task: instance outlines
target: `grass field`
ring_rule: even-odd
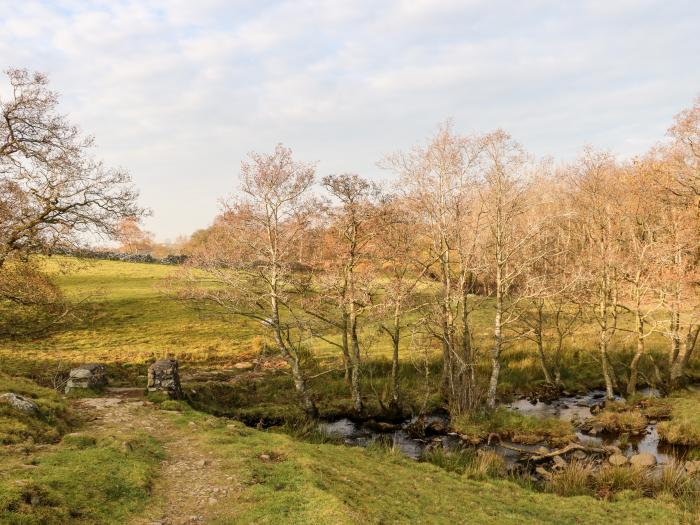
[[[76,316],[62,329],[42,338],[7,341],[0,344],[0,370],[31,377],[46,385],[51,385],[59,375],[76,363],[96,361],[108,364],[113,384],[142,385],[147,364],[158,358],[171,357],[179,359],[185,379],[206,372],[225,371],[227,379],[238,374],[235,363],[254,361],[265,346],[264,332],[257,322],[197,310],[190,304],[175,300],[166,285],[178,268],[164,265],[53,258],[45,263],[69,298],[82,304]],[[266,385],[244,381],[234,393],[222,385],[214,387],[221,397],[217,411],[234,415],[251,410],[255,416],[267,413],[271,416],[296,410],[289,377],[276,368],[274,359],[267,359],[264,371],[269,380]],[[407,403],[415,408],[434,402],[440,368],[438,347],[418,350],[411,346],[411,337],[405,337],[401,352],[403,390],[408,393]],[[325,342],[314,340],[308,343],[314,359],[311,386],[322,409],[330,414],[345,411],[349,395],[340,372],[322,373],[342,368],[339,350]],[[567,389],[582,390],[601,385],[593,324],[586,326],[566,345],[563,379]],[[363,334],[366,367],[363,387],[371,409],[388,393],[387,375],[391,350],[389,339],[381,334],[374,323],[368,322]],[[527,393],[543,383],[540,367],[532,342],[519,341],[506,350],[500,390],[505,395],[514,392]],[[487,300],[472,316],[475,345],[482,353],[483,377],[488,373],[487,353],[489,348],[493,310]],[[631,334],[622,330],[612,344],[612,359],[620,377],[624,377],[634,343]],[[659,354],[666,350],[667,341],[656,333],[647,340],[648,349]],[[622,328],[628,327],[629,319],[620,322]],[[239,391],[246,392],[242,401]]]
[[[159,465],[175,451],[194,451],[214,461],[208,475],[231,480],[237,491],[211,508],[211,523],[579,523],[693,523],[694,517],[665,492],[653,499],[624,491],[601,498],[587,496],[563,497],[531,489],[526,483],[492,478],[482,472],[414,462],[382,447],[358,449],[296,437],[294,433],[254,430],[227,419],[204,414],[179,403],[167,402],[160,407],[185,411],[179,414],[155,408],[125,408],[111,423],[103,418],[83,422],[80,403],[18,376],[26,376],[48,386],[74,363],[92,361],[107,363],[113,384],[143,385],[145,369],[153,359],[168,356],[179,358],[191,404],[216,414],[240,417],[250,423],[263,418],[281,422],[299,415],[287,374],[272,355],[260,358],[265,346],[257,323],[203,314],[169,296],[164,286],[174,267],[104,261],[65,261],[46,263],[68,296],[83,301],[82,313],[61,330],[42,338],[4,342],[0,348],[0,391],[13,391],[32,397],[41,409],[36,416],[23,416],[4,406],[0,412],[0,437],[3,442],[0,472],[0,522],[23,524],[56,523],[128,523],[140,513],[156,516],[174,490]],[[325,416],[347,412],[351,400],[341,372],[323,373],[340,365],[338,352],[326,344],[313,344],[312,389]],[[492,432],[512,432],[565,440],[573,431],[567,423],[537,421],[502,410],[489,419],[481,416],[455,421],[462,432],[482,436]],[[407,340],[402,356],[402,384],[412,408],[438,403],[435,390],[440,370],[437,348],[427,353],[427,382],[421,365],[426,355],[410,349]],[[567,350],[564,377],[568,387],[581,389],[600,384],[590,326]],[[542,382],[533,347],[521,344],[508,350],[502,392],[525,391]],[[364,336],[376,339],[368,352],[364,388],[370,410],[379,410],[378,403],[387,388],[389,341],[374,337],[372,326]],[[688,393],[676,397],[674,418],[667,424],[667,436],[686,435],[700,427],[695,414],[696,394]],[[488,304],[474,316],[478,344],[486,349],[491,313]],[[623,333],[616,342],[615,362],[622,368],[631,344]],[[234,368],[236,363],[258,360],[265,364],[252,370]],[[659,338],[652,343],[662,350],[665,342]],[[58,272],[67,263],[72,271]]]

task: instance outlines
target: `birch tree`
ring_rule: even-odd
[[[187,298],[196,300],[229,313],[257,321],[269,333],[277,351],[290,367],[292,379],[302,407],[308,416],[316,417],[317,410],[309,390],[304,369],[304,343],[309,336],[308,329],[298,315],[293,303],[295,287],[294,269],[298,264],[298,245],[308,227],[315,208],[310,197],[310,191],[314,182],[315,167],[311,164],[294,161],[291,150],[279,144],[271,154],[250,153],[248,160],[241,162],[241,183],[239,191],[224,207],[223,217],[206,242],[190,257],[182,275],[186,286],[182,294]]]

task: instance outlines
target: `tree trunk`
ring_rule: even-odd
[[[606,335],[604,331],[601,331],[599,346],[601,357],[602,371],[605,383],[606,391],[606,398],[611,401],[614,397],[614,386],[610,368],[608,353],[608,344]]]
[[[392,363],[391,378],[392,400],[393,405],[397,408],[400,404],[399,379],[399,353],[400,331],[400,311],[401,306],[399,302],[397,301],[394,312],[392,342],[393,348]]]
[[[546,383],[552,384],[552,378],[546,362],[542,333],[543,327],[543,315],[541,306],[538,308],[537,325],[535,329],[535,337],[540,364]]]
[[[361,378],[361,358],[358,338],[357,333],[357,318],[354,309],[354,305],[351,305],[350,318],[351,355],[352,360],[351,381],[351,390],[354,410],[359,414],[363,409],[360,378]]]
[[[348,335],[348,314],[345,312],[343,312],[342,331],[342,347],[344,367],[344,378],[348,385],[351,385],[351,363],[352,361],[350,355]]]
[[[681,384],[684,376],[686,367],[695,348],[700,330],[700,326],[692,327],[689,330],[685,340],[681,346],[679,354],[673,363],[670,372],[671,388],[677,388]]]
[[[644,339],[644,321],[641,313],[637,309],[636,316],[637,342],[637,347],[636,352],[630,364],[630,370],[629,381],[627,387],[627,396],[633,396],[636,392],[638,377],[638,367],[645,350]]]
[[[496,313],[494,327],[494,343],[491,353],[491,364],[492,368],[487,395],[487,406],[491,408],[495,407],[501,365],[500,358],[502,347],[502,325],[503,305],[502,282],[501,267],[499,263],[497,267],[496,278]]]
[[[316,419],[318,416],[318,411],[308,391],[305,379],[300,368],[298,359],[292,357],[289,361],[291,366],[293,379],[295,388],[301,399],[304,411],[309,418]]]

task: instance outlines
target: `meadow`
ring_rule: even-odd
[[[655,488],[655,498],[648,498],[648,488],[628,489],[635,481],[599,496],[607,481],[587,474],[586,489],[571,490],[573,482],[549,490],[512,475],[480,456],[450,458],[434,454],[419,463],[388,447],[350,448],[294,426],[301,417],[283,364],[268,350],[259,323],[203,312],[169,295],[168,280],[178,268],[163,265],[60,259],[45,262],[69,298],[82,304],[69,324],[43,337],[4,342],[0,348],[0,390],[18,392],[33,398],[41,408],[37,416],[20,416],[6,408],[0,415],[1,458],[0,477],[0,522],[22,524],[57,523],[145,523],[143,516],[157,516],[170,497],[196,507],[166,475],[163,467],[177,453],[198,453],[210,462],[207,479],[226,480],[236,489],[203,512],[207,523],[453,523],[468,520],[472,523],[641,523],[693,523],[696,506],[675,500],[675,489]],[[107,363],[112,386],[144,386],[147,364],[165,356],[179,359],[188,403],[152,399],[156,404],[123,408],[116,420],[87,417],[83,400],[67,398],[54,390],[69,367],[86,361]],[[337,349],[327,344],[309,344],[311,386],[323,416],[336,418],[348,412],[351,404]],[[402,351],[402,386],[408,411],[444,409],[435,388],[440,372],[438,349],[416,350],[407,342]],[[456,422],[465,433],[484,437],[493,432],[541,435],[564,440],[573,433],[570,425],[548,420],[540,421],[501,410]],[[363,337],[373,341],[366,355],[368,370],[364,385],[369,413],[380,413],[386,393],[391,351],[389,340],[378,336],[376,327],[369,324]],[[567,347],[563,378],[565,388],[581,391],[600,386],[592,328]],[[508,350],[501,397],[531,392],[543,383],[533,345],[520,342]],[[677,416],[658,430],[675,439],[700,431],[694,395],[681,394],[671,399]],[[488,340],[491,315],[488,302],[473,317],[479,345]],[[623,334],[617,342],[614,362],[621,370],[632,346]],[[663,353],[665,340],[657,337],[651,348]],[[110,475],[93,475],[93,469]]]

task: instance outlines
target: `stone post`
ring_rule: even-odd
[[[148,370],[148,379],[147,388],[149,392],[164,391],[168,393],[171,397],[178,398],[182,397],[182,392],[180,383],[178,362],[175,360],[160,360],[153,363]]]
[[[107,384],[106,371],[105,365],[94,363],[84,364],[71,370],[69,376],[65,389],[65,393],[69,393],[72,389],[90,389],[98,391],[102,389]]]

